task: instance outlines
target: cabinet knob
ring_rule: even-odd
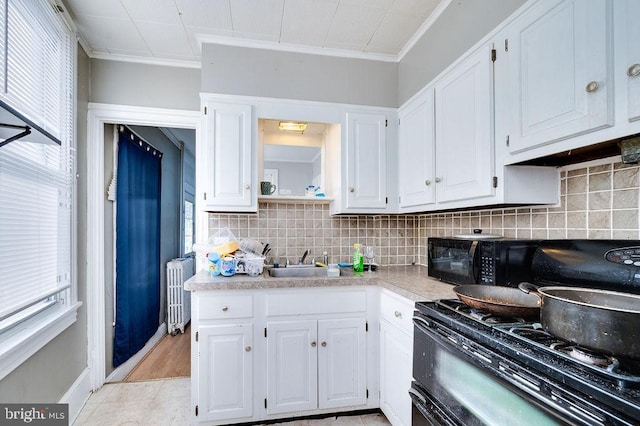
[[[402,313],[398,311],[394,311],[396,312],[394,314],[396,318],[400,318],[402,317]]]
[[[591,93],[597,91],[599,87],[599,85],[597,81],[592,81],[587,84],[585,90],[587,91],[585,92]]]
[[[245,184],[245,189],[248,190],[252,187],[248,184],[246,186]]]
[[[223,312],[229,311],[227,310],[229,309],[228,306],[223,306],[222,309]]]
[[[322,342],[321,345],[322,347],[326,347],[327,345],[327,343],[326,342]]]
[[[316,347],[317,344],[314,340],[312,343],[311,341],[311,346],[314,347]]]
[[[435,181],[436,183],[440,183],[442,180],[441,178],[437,177],[436,176]]]
[[[349,187],[349,192],[353,193],[355,190],[355,188],[353,187]]]
[[[246,348],[245,346],[245,351],[248,352],[250,352],[252,348],[250,347],[252,346],[247,346]]]
[[[627,72],[628,76],[632,77],[636,77],[640,75],[640,64],[636,63],[629,67],[629,68]]]
[[[425,185],[427,186],[431,185],[431,181],[429,180],[425,180]]]

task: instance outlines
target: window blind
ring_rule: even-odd
[[[72,33],[57,13],[55,7],[46,0],[0,0],[0,98],[60,140],[63,145],[34,143],[27,137],[0,147],[0,272],[0,321],[18,314],[28,312],[25,308],[47,300],[70,287],[72,283],[72,225],[74,193],[73,118],[73,82],[75,43]]]
[[[6,26],[5,36],[3,42],[3,96],[5,101],[58,139],[66,137],[69,111],[68,106],[71,94],[70,87],[73,63],[72,59],[73,39],[71,32],[62,19],[58,17],[55,7],[46,1],[8,1],[4,0],[3,21]]]

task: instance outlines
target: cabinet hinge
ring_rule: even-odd
[[[198,416],[199,412],[199,409],[197,404],[195,407],[195,416]]]
[[[369,391],[370,390],[366,389],[366,397],[368,400],[369,396]]]
[[[399,196],[398,199],[398,203],[401,204],[401,196]]]
[[[365,324],[365,332],[368,332],[369,330],[368,321],[366,321]]]
[[[203,195],[205,202],[207,198],[207,196],[206,191],[205,193],[204,191]]]
[[[388,197],[385,197],[385,204],[388,204]]]
[[[509,147],[510,143],[510,139],[508,134],[506,137],[506,146]]]
[[[199,338],[199,332],[197,331],[195,335],[195,341],[198,342]]]
[[[401,120],[399,118],[398,120],[398,126],[400,126],[400,124]]]
[[[508,52],[508,39],[505,39],[504,42],[504,48],[505,52]]]
[[[207,108],[205,105],[204,110],[204,114],[207,115]]]
[[[385,127],[388,127],[388,121],[389,120],[385,119]]]
[[[266,339],[267,335],[267,329],[265,326],[264,331],[264,336]]]
[[[491,61],[494,62],[496,61],[496,49],[492,49],[491,52]]]
[[[497,188],[498,184],[498,180],[497,176],[494,176],[492,179],[492,184],[494,188]]]
[[[267,398],[265,398],[264,401],[264,408],[267,409]]]

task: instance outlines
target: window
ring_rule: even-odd
[[[75,45],[73,34],[51,4],[45,0],[13,0],[0,3],[0,92],[0,99],[57,139],[56,143],[39,143],[30,135],[0,147],[0,272],[0,380],[11,371],[75,321],[77,306],[73,265],[74,241],[74,199],[73,80]]]
[[[184,254],[187,255],[193,253],[194,235],[194,205],[192,201],[186,200],[184,202]]]

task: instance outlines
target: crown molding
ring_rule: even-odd
[[[90,58],[95,59],[107,60],[125,62],[138,63],[152,65],[186,68],[199,69],[201,68],[201,62],[198,60],[184,60],[164,58],[136,56],[110,53],[98,52],[92,51],[89,55]]]
[[[436,6],[433,12],[428,18],[421,26],[418,30],[409,40],[403,47],[400,51],[397,56],[397,62],[400,62],[405,56],[414,46],[417,42],[435,22],[446,9],[450,4],[453,0],[444,0]]]
[[[303,53],[317,55],[358,59],[371,60],[387,62],[398,62],[396,55],[386,54],[380,54],[330,48],[316,47],[293,44],[243,39],[221,36],[217,36],[202,34],[196,34],[195,37],[201,50],[203,44],[214,44],[270,50],[298,53]]]

